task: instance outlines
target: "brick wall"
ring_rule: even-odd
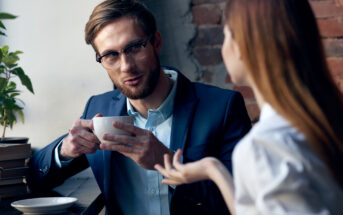
[[[224,36],[222,30],[222,11],[226,0],[192,0],[192,5],[193,23],[197,25],[197,34],[191,44],[193,55],[198,62],[202,75],[202,82],[240,91],[244,97],[249,115],[253,121],[259,117],[259,110],[254,97],[252,91],[249,87],[235,85],[231,82],[230,77],[226,75],[224,86],[222,84],[226,71],[223,66],[221,55],[220,51]],[[343,92],[343,4],[338,4],[339,0],[309,0],[317,18],[329,64],[330,70],[341,91]]]

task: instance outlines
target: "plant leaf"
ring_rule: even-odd
[[[17,16],[7,13],[0,13],[0,19],[15,19]]]
[[[17,92],[10,94],[10,97],[13,98],[21,94]]]
[[[17,112],[21,121],[24,123],[24,115],[22,109],[18,110]]]
[[[18,67],[14,69],[13,68],[12,73],[17,75],[20,79],[22,84],[31,92],[34,94],[34,92],[30,78],[25,74],[21,67]]]
[[[23,52],[18,50],[16,51],[12,54],[19,55],[17,54],[22,54]]]
[[[7,55],[9,48],[8,46],[4,46],[2,47],[1,48],[1,49],[3,56]]]
[[[1,31],[0,30],[0,35],[6,36],[6,34]]]
[[[0,52],[0,64],[2,61],[2,57],[3,55],[1,51]]]
[[[0,77],[0,92],[2,92],[6,89],[7,85],[7,79],[5,78]]]
[[[7,91],[8,93],[13,92],[15,89],[16,91],[16,83],[12,81],[8,84]]]
[[[2,60],[5,65],[9,68],[12,68],[18,65],[16,63],[19,59],[19,58],[15,52],[11,52],[3,56],[3,60]]]
[[[0,65],[0,74],[4,72],[5,68],[3,65]]]
[[[6,28],[2,22],[0,20],[0,28],[6,29]]]
[[[13,64],[7,64],[7,66],[10,70],[11,69],[15,67],[19,65],[15,63]]]
[[[16,117],[14,113],[13,109],[8,109],[7,112],[7,122],[10,128],[12,128],[14,123],[16,122]]]

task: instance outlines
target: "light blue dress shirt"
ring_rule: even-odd
[[[119,196],[118,202],[124,214],[135,214],[164,215],[169,215],[169,204],[170,202],[168,194],[168,185],[161,184],[162,176],[161,174],[154,170],[147,170],[137,165],[131,159],[127,158],[121,165],[125,165],[120,169],[128,171],[124,174],[123,179],[131,179],[138,178],[141,180],[132,180],[129,184],[131,187],[130,192],[134,192],[135,198],[133,198],[128,195],[123,196],[122,194],[128,191],[128,186],[120,186],[121,183],[115,188],[116,196]],[[169,70],[164,70],[165,73],[170,76],[171,83],[174,83],[168,96],[158,109],[154,110],[148,110],[148,117],[145,118],[133,108],[128,99],[127,100],[127,105],[128,115],[133,116],[135,126],[151,131],[159,141],[169,148],[170,144],[171,128],[172,124],[174,100],[176,92],[177,78],[177,72]],[[115,181],[121,181],[118,177]]]

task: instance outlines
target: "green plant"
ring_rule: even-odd
[[[23,107],[19,103],[23,104],[24,106],[24,102],[18,98],[21,92],[17,88],[17,84],[13,80],[13,78],[18,77],[23,85],[31,92],[34,93],[31,81],[29,77],[25,74],[22,68],[18,66],[19,55],[18,55],[22,53],[21,51],[9,52],[9,46],[0,46],[0,57],[0,123],[3,127],[3,131],[1,139],[2,141],[5,137],[6,128],[8,127],[12,128],[17,121],[17,115],[23,123],[24,121]],[[0,35],[5,36],[7,35],[2,31],[7,29],[6,28],[1,20],[6,19],[15,19],[16,16],[6,13],[0,13]]]

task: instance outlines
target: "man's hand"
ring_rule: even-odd
[[[91,132],[94,128],[93,127],[93,122],[94,121],[90,120],[79,119],[74,122],[72,127],[69,132],[68,136],[64,139],[61,148],[60,155],[65,158],[75,158],[80,156],[83,154],[87,154],[94,153],[99,147],[100,142],[96,136]],[[94,117],[98,117],[102,115],[101,114],[98,114]]]
[[[118,122],[113,122],[113,127],[124,130],[132,134],[132,136],[124,135],[118,135],[104,134],[103,139],[105,140],[122,143],[122,144],[101,143],[99,148],[106,150],[118,151],[119,152],[135,161],[138,165],[146,169],[154,170],[154,164],[159,164],[163,165],[163,155],[167,153],[171,156],[173,156],[174,152],[170,150],[159,141],[150,131],[146,130],[130,125]]]

